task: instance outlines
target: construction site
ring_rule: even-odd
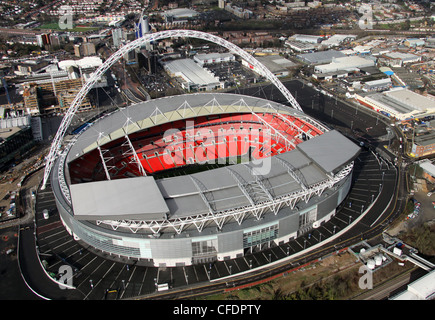
[[[68,80],[63,80],[56,82],[34,83],[25,84],[23,87],[24,91],[23,90],[24,109],[33,115],[41,115],[57,113],[62,113],[69,107],[82,86],[82,79],[72,79]],[[89,110],[94,108],[88,95],[80,105],[80,110]]]

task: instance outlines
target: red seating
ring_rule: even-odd
[[[323,133],[313,125],[293,116],[283,114],[279,116],[272,113],[259,114],[256,116],[250,113],[244,114],[230,114],[198,117],[192,120],[180,120],[134,133],[129,136],[143,167],[147,173],[153,173],[194,163],[203,163],[223,158],[245,155],[251,150],[251,156],[257,159],[275,155],[290,150],[291,146],[286,140],[296,145],[302,142],[301,131],[315,136]],[[105,147],[113,158],[110,162],[111,169],[110,174],[115,178],[120,178],[131,175],[140,175],[138,165],[122,139],[108,143]],[[105,174],[101,169],[101,159],[98,150],[94,150],[70,163],[70,174],[73,182],[98,177],[104,180]],[[172,133],[168,130],[176,130]]]

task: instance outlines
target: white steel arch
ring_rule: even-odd
[[[49,178],[50,172],[58,154],[63,138],[71,122],[81,103],[89,91],[105,72],[125,54],[150,42],[173,37],[185,37],[196,38],[216,43],[233,53],[238,55],[253,66],[261,75],[265,77],[275,85],[289,102],[293,108],[303,112],[298,103],[289,91],[275,75],[251,55],[237,46],[230,42],[217,36],[204,32],[193,30],[166,30],[158,32],[147,34],[140,38],[125,45],[107,59],[91,76],[81,89],[71,104],[64,117],[53,141],[48,156],[47,154],[46,163],[43,181],[41,189],[45,189],[46,184]]]

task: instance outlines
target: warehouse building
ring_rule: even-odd
[[[197,63],[201,66],[207,65],[210,64],[226,62],[235,61],[235,57],[233,54],[229,53],[209,53],[205,54],[196,54],[193,59]]]
[[[346,57],[334,58],[331,63],[327,64],[317,65],[314,69],[315,73],[326,73],[333,72],[341,70],[350,71],[357,71],[361,68],[375,66],[375,61],[373,60],[355,56],[349,56],[351,57]]]
[[[326,50],[328,51],[323,51],[310,53],[302,54],[297,55],[297,58],[301,60],[303,62],[311,65],[322,64],[330,63],[336,58],[346,57],[347,56],[343,53],[339,51],[335,50]]]
[[[309,43],[308,42],[294,41],[286,40],[284,44],[287,48],[288,47],[293,50],[299,52],[306,52],[316,50],[321,45],[317,44]]]
[[[316,44],[320,43],[323,39],[323,37],[321,36],[311,35],[299,34],[295,34],[288,39],[291,41],[296,41],[300,42]]]
[[[322,45],[328,48],[339,46],[341,43],[355,40],[357,36],[356,35],[336,34],[329,38],[323,41],[322,40]]]
[[[435,154],[435,132],[431,132],[431,133],[415,137],[412,143],[412,156],[417,157],[429,156]]]
[[[421,117],[435,113],[435,98],[424,96],[404,88],[397,89],[394,89],[380,93],[355,94],[355,99],[363,105],[383,114],[389,117],[395,118],[399,120],[404,120]]]
[[[391,52],[384,54],[380,60],[381,61],[392,67],[401,67],[406,64],[421,61],[421,56],[415,55],[415,54],[399,52]]]
[[[392,83],[390,78],[383,78],[385,79],[380,79],[366,82],[363,87],[363,91],[370,92],[377,91],[381,91],[389,89],[392,87]]]
[[[291,61],[281,56],[277,55],[271,55],[267,56],[260,56],[256,57],[257,60],[273,73],[276,77],[284,77],[290,75],[290,69],[295,67],[298,65]],[[249,63],[242,61],[242,64],[249,67]],[[258,72],[254,66],[253,71]]]
[[[188,91],[209,91],[215,89],[224,87],[224,83],[220,82],[214,75],[203,68],[192,59],[180,59],[166,62],[163,62],[163,66],[166,72],[172,77],[176,77],[180,80],[182,87]]]

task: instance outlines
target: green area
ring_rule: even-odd
[[[424,224],[412,228],[407,232],[400,236],[403,241],[409,245],[417,249],[421,254],[429,256],[435,256],[435,224],[425,223]]]
[[[100,29],[97,27],[91,27],[79,26],[75,26],[71,29],[61,29],[58,22],[48,22],[50,23],[46,23],[40,26],[39,29],[47,29],[63,31],[78,32],[84,32],[98,30]]]

